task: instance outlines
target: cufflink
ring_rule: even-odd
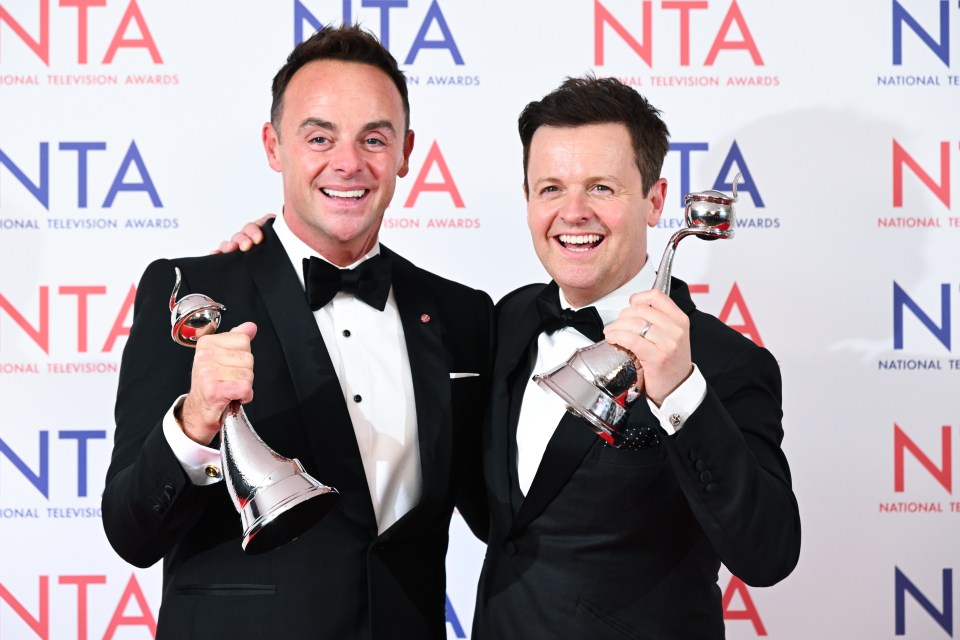
[[[207,476],[213,478],[220,478],[220,470],[216,465],[212,464],[208,464],[204,466],[204,471]]]

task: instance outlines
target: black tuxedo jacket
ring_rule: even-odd
[[[146,269],[137,292],[133,326],[123,355],[117,401],[115,445],[103,497],[103,520],[108,538],[119,555],[135,566],[148,567],[163,558],[163,594],[158,623],[158,638],[176,640],[232,638],[345,639],[445,638],[445,556],[450,518],[457,500],[469,523],[481,532],[486,525],[482,502],[465,500],[479,484],[480,426],[488,391],[493,307],[488,295],[441,278],[416,267],[383,246],[383,254],[393,259],[393,288],[400,312],[413,379],[423,483],[421,502],[379,536],[355,435],[336,375],[299,281],[272,228],[267,228],[265,242],[248,252],[155,262]],[[247,556],[241,549],[241,523],[223,483],[200,487],[190,483],[162,434],[162,418],[178,395],[188,391],[193,353],[170,338],[169,302],[176,264],[185,278],[180,295],[202,293],[227,306],[222,331],[248,320],[256,322],[259,330],[251,345],[255,359],[255,399],[245,409],[260,438],[281,455],[299,459],[311,476],[340,490],[341,498],[332,513],[300,538],[265,555]],[[477,377],[450,378],[450,372],[479,373]]]
[[[666,435],[642,398],[631,407],[630,424],[656,426],[661,445],[641,450],[619,450],[606,446],[580,419],[567,415],[557,427],[525,499],[517,488],[515,433],[523,391],[531,369],[540,330],[536,299],[545,285],[532,285],[515,291],[499,303],[492,396],[484,436],[484,466],[490,512],[490,535],[478,593],[473,640],[588,638],[592,640],[724,638],[718,571],[721,562],[749,585],[770,585],[790,574],[798,559],[800,540],[799,516],[786,459],[781,450],[781,386],[778,366],[772,355],[714,318],[695,309],[685,284],[674,278],[672,299],[689,315],[692,355],[707,382],[707,397],[675,436]]]

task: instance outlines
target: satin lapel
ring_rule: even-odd
[[[517,311],[500,310],[497,320],[498,330],[498,342],[495,366],[495,380],[502,381],[508,375],[514,372],[518,365],[527,366],[526,357],[530,343],[536,339],[540,332],[540,316],[535,303],[535,296],[531,296],[530,302]]]
[[[410,365],[415,401],[423,487],[422,497],[417,506],[397,522],[395,526],[407,524],[420,513],[433,513],[436,505],[445,495],[452,457],[452,440],[450,378],[452,363],[450,355],[442,340],[443,332],[456,329],[444,327],[433,292],[426,287],[413,264],[381,245],[382,254],[393,261],[393,290],[400,316]]]
[[[246,264],[264,302],[282,348],[300,407],[315,468],[307,470],[320,481],[333,486],[361,488],[368,497],[367,483],[354,431],[337,377],[323,340],[291,262],[271,227],[265,227],[262,246],[246,254]],[[366,521],[376,522],[371,502],[367,499],[365,513],[353,515]]]
[[[530,371],[530,345],[539,336],[540,316],[536,306],[536,298],[543,288],[532,290],[527,303],[517,310],[510,310],[509,317],[502,310],[498,320],[500,328],[498,352],[498,361],[495,367],[495,382],[507,390],[500,404],[494,425],[503,442],[502,446],[493,448],[499,451],[500,470],[495,470],[497,481],[514,484],[517,480],[515,452],[516,446],[516,421],[519,416],[519,404],[513,416],[509,410],[517,395],[524,392],[529,375],[536,372]],[[596,439],[595,435],[573,415],[565,414],[550,441],[529,491],[514,519],[513,529],[525,526],[546,506],[561,489]],[[500,494],[509,506],[512,486],[506,486]]]
[[[598,443],[599,438],[590,429],[583,420],[569,413],[565,413],[546,448],[544,455],[533,481],[514,523],[514,529],[524,528],[538,515],[561,490],[578,467],[589,450]]]
[[[505,530],[513,520],[512,493],[516,484],[516,444],[511,427],[510,416],[511,401],[516,395],[513,383],[518,375],[523,377],[528,371],[515,371],[519,366],[527,370],[527,354],[530,343],[539,333],[540,319],[534,300],[544,286],[540,285],[523,292],[509,296],[508,300],[497,305],[497,317],[496,352],[494,357],[492,378],[490,382],[490,400],[484,426],[484,445],[483,458],[484,476],[490,501],[491,514],[501,521]]]
[[[517,382],[519,376],[525,379],[529,372],[528,355],[530,343],[535,340],[539,332],[540,318],[535,303],[535,297],[543,288],[537,287],[531,291],[524,303],[499,306],[497,312],[497,343],[487,427],[490,444],[485,452],[485,479],[496,497],[495,504],[491,504],[491,509],[499,506],[502,510],[500,515],[504,522],[511,522],[513,518],[513,494],[517,485],[515,426],[511,419],[511,405],[522,397],[524,385]]]

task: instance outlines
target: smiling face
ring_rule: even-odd
[[[648,193],[644,194],[641,175],[636,163],[629,132],[623,124],[593,124],[573,127],[540,126],[531,139],[527,170],[528,186],[527,201],[528,223],[536,253],[549,274],[558,284],[569,302],[578,307],[588,305],[622,285],[639,272],[646,258],[646,227],[656,225],[662,212],[666,191],[666,179],[658,179]]]
[[[292,232],[324,257],[342,267],[355,262],[374,246],[384,213],[392,198],[397,178],[406,175],[414,138],[412,131],[405,131],[405,114],[401,97],[392,80],[382,71],[372,65],[334,60],[318,60],[305,65],[295,73],[285,91],[277,130],[270,122],[263,126],[263,140],[270,166],[283,175],[284,217]]]

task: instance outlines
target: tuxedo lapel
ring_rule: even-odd
[[[301,416],[316,468],[308,470],[324,482],[336,487],[360,487],[368,498],[367,483],[354,431],[339,382],[317,324],[290,260],[270,225],[263,228],[265,237],[260,246],[245,255],[245,262],[263,300],[284,354],[301,411]],[[364,521],[375,522],[372,504],[368,499],[363,513],[351,515]]]
[[[497,354],[494,365],[491,402],[488,424],[491,445],[487,451],[489,470],[486,475],[504,509],[502,515],[509,523],[522,502],[518,480],[516,450],[516,435],[517,423],[526,382],[531,374],[540,324],[540,316],[535,303],[536,295],[542,290],[542,286],[528,290],[523,300],[516,300],[498,310]]]
[[[398,520],[397,524],[405,526],[417,518],[419,513],[433,513],[437,504],[443,497],[452,457],[452,428],[446,419],[450,414],[450,387],[451,357],[441,338],[446,330],[434,294],[424,283],[413,264],[381,245],[381,254],[393,261],[393,290],[400,316],[410,365],[415,402],[422,477],[422,496],[417,506]],[[444,490],[430,490],[442,486]]]
[[[504,477],[509,479],[510,505],[514,514],[518,512],[523,502],[524,497],[520,489],[518,462],[518,449],[516,442],[520,414],[527,384],[532,374],[536,359],[538,335],[535,333],[530,339],[526,350],[523,355],[516,363],[506,378],[508,392],[507,421],[508,430],[506,436],[510,444],[509,451],[507,473]]]
[[[528,492],[514,523],[514,528],[519,529],[528,525],[553,499],[561,490],[579,466],[590,449],[598,443],[599,438],[588,426],[585,420],[565,411],[548,444]]]
[[[522,398],[530,376],[533,372],[532,367],[536,357],[535,344],[540,332],[541,318],[535,301],[544,288],[529,290],[527,299],[518,308],[509,310],[509,318],[500,315],[501,326],[507,329],[499,334],[504,343],[501,348],[502,361],[497,364],[494,380],[506,380],[507,397],[500,415],[504,418],[495,422],[507,444],[499,451],[504,452],[502,478],[510,478],[511,503],[515,503],[518,482],[516,451],[516,434]],[[520,528],[530,523],[559,492],[578,466],[597,438],[581,419],[566,412],[549,442],[540,465],[529,490],[514,518],[514,528]]]

